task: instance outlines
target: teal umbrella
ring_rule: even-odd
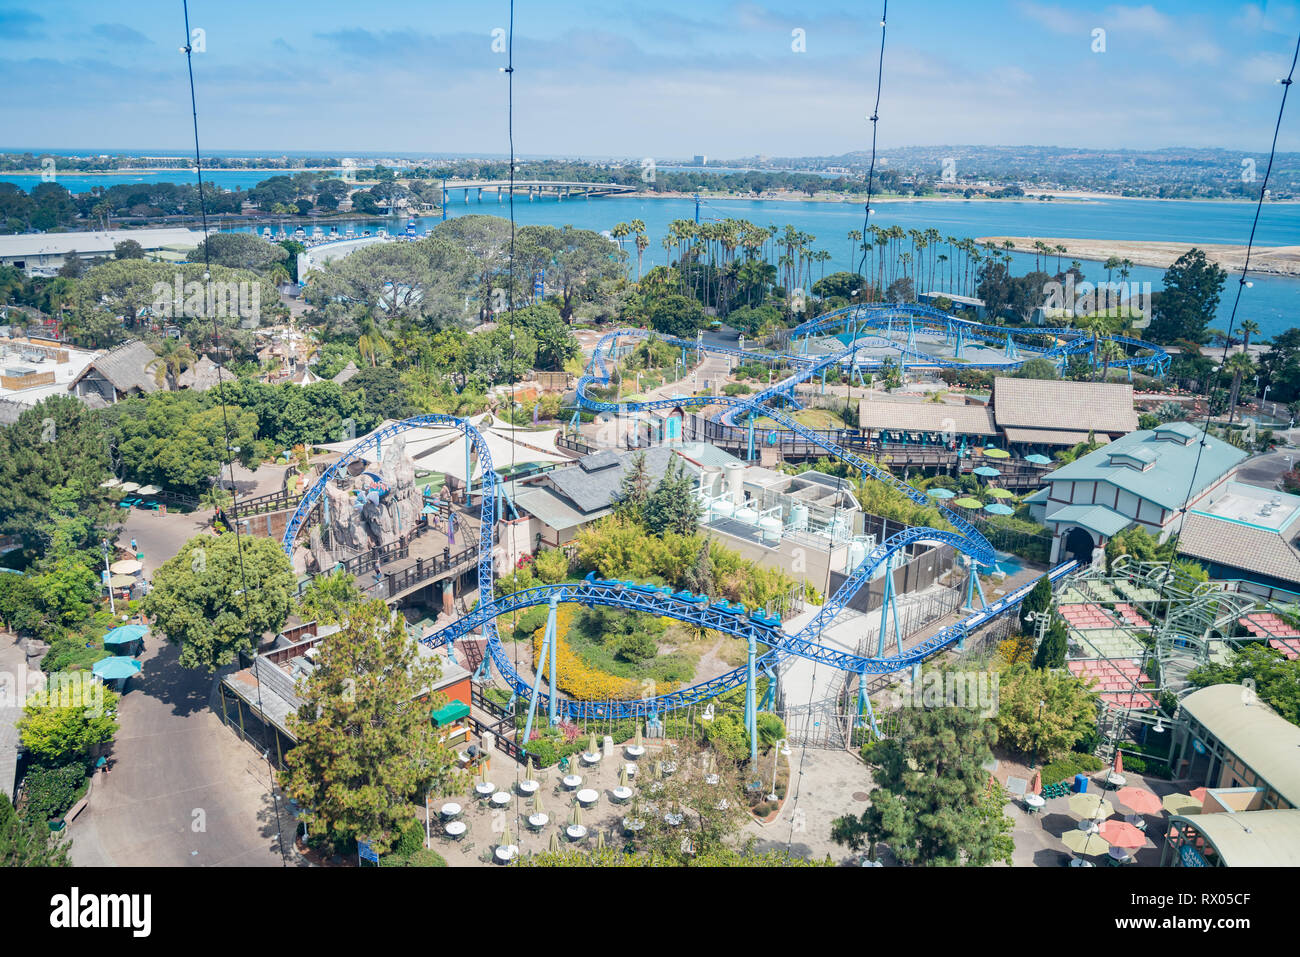
[[[1036,453],[1025,456],[1025,461],[1038,465],[1047,465],[1051,463],[1051,461],[1048,457]]]
[[[1002,503],[992,503],[984,506],[984,510],[992,514],[1001,515],[1010,515],[1014,513],[1014,509]]]
[[[117,680],[131,677],[143,670],[141,663],[134,658],[122,656],[114,656],[97,661],[93,667],[93,673],[104,680]]]
[[[984,477],[995,477],[1001,474],[1000,470],[987,466],[981,466],[973,469],[973,473]]]
[[[103,638],[104,646],[126,644],[141,639],[149,631],[146,625],[123,625],[110,630]]]
[[[926,494],[932,498],[941,499],[950,499],[954,497],[956,493],[947,488],[937,487],[928,490]]]

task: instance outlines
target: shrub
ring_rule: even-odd
[[[1042,781],[1044,785],[1057,784],[1063,782],[1072,782],[1076,774],[1081,773],[1089,774],[1100,770],[1105,766],[1102,760],[1091,754],[1071,753],[1044,766],[1042,770]]]
[[[79,792],[86,779],[86,768],[81,762],[75,762],[55,767],[36,767],[27,774],[24,781],[23,817],[32,824],[60,818],[77,801]]]
[[[556,742],[552,739],[542,737],[532,739],[524,746],[532,762],[539,768],[546,768],[557,764],[561,756]]]
[[[722,388],[725,395],[730,396],[746,395],[752,392],[751,387],[743,383],[729,383]]]

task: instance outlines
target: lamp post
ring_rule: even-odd
[[[773,771],[772,785],[771,792],[768,796],[768,801],[775,801],[779,799],[775,789],[780,757],[789,755],[788,739],[781,739],[774,748]]]
[[[109,543],[107,539],[103,539],[101,543],[105,562],[105,575],[107,580],[108,594],[110,601],[110,609],[111,613],[115,618],[115,606],[111,581],[111,570],[109,566]]]
[[[1037,766],[1037,754],[1040,735],[1041,733],[1039,727],[1041,723],[1041,715],[1046,703],[1045,700],[1041,700],[1037,711],[1034,738],[1034,748],[1029,767],[1032,769]]]

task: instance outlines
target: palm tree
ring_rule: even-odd
[[[1127,354],[1122,346],[1113,339],[1107,339],[1100,344],[1099,354],[1102,364],[1102,382],[1107,380],[1110,363],[1126,358]]]
[[[642,273],[643,256],[650,243],[649,238],[643,230],[636,232],[634,241],[637,249],[638,275],[638,283],[641,279]]]
[[[158,357],[146,363],[146,369],[152,369],[159,388],[165,386],[170,391],[175,391],[177,387],[176,383],[178,376],[192,365],[198,359],[189,346],[169,337],[152,347]]]
[[[1223,365],[1223,370],[1232,374],[1229,415],[1228,424],[1231,425],[1235,416],[1235,409],[1238,402],[1241,383],[1246,376],[1253,376],[1256,372],[1256,367],[1254,363],[1246,353],[1242,352],[1230,356]]]
[[[376,367],[378,357],[390,355],[393,351],[391,346],[373,319],[367,319],[362,328],[362,332],[358,339],[357,345],[358,351],[363,359],[368,359],[372,367]]]
[[[855,229],[848,232],[847,237],[850,243],[850,260],[849,260],[851,271],[857,272],[859,244],[863,241],[863,235],[861,231]]]
[[[617,240],[620,248],[623,249],[623,239],[629,235],[632,231],[628,224],[624,222],[618,222],[611,230],[611,236]]]
[[[1243,353],[1248,353],[1251,337],[1260,332],[1260,326],[1255,322],[1251,320],[1244,320],[1241,324],[1241,330],[1243,337]]]

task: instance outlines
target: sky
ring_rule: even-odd
[[[1206,146],[1266,152],[1300,25],[1300,1],[1177,0],[1130,5],[1040,0],[894,0],[889,9],[879,127],[881,148],[938,144],[1043,145],[1104,149]],[[517,0],[514,25],[515,147],[518,155],[653,158],[832,155],[869,148],[882,3],[796,2]],[[508,1],[190,0],[188,17],[195,34],[193,62],[203,151],[307,151],[495,155],[507,153],[505,53],[494,50],[508,26]],[[0,149],[192,149],[182,0],[0,0]],[[1291,103],[1278,145],[1300,151],[1300,102]]]

